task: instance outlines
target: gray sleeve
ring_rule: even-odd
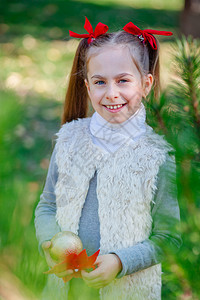
[[[177,230],[177,226],[180,221],[179,205],[177,199],[176,172],[176,168],[174,160],[168,155],[166,162],[160,167],[157,184],[157,190],[154,199],[154,205],[152,205],[152,215],[153,221],[151,234],[149,238],[131,247],[115,251],[109,253],[115,253],[120,259],[122,263],[122,269],[116,278],[120,278],[126,275],[128,275],[149,267],[158,263],[162,262],[165,256],[164,251],[165,247],[174,251],[178,251],[182,243],[181,237]]]
[[[43,192],[40,197],[40,200],[36,208],[35,213],[35,218],[34,223],[35,221],[36,236],[39,243],[39,250],[42,255],[41,247],[42,243],[51,239],[54,235],[60,231],[60,229],[57,223],[55,218],[56,212],[56,199],[54,191],[58,176],[58,172],[56,163],[55,158],[55,147],[54,149],[51,158],[47,176]]]

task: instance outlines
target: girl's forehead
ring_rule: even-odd
[[[124,54],[126,56],[131,57],[131,54],[128,46],[127,45],[119,44],[117,45],[105,45],[101,47],[95,49],[91,49],[88,56],[89,56],[89,60],[92,56],[93,57],[101,56],[101,58],[108,56],[114,56],[112,55],[118,56],[122,55],[123,58]],[[135,53],[136,55],[136,51],[137,52],[135,48]],[[134,48],[133,51],[131,52],[134,52]]]
[[[135,69],[135,65],[134,61],[137,61],[137,57],[136,52],[134,56],[134,57],[127,46],[121,45],[112,46],[108,46],[102,47],[98,49],[98,51],[90,55],[87,66],[88,71],[92,72],[96,69],[104,69],[110,67],[114,68],[113,69],[117,68],[126,69]]]

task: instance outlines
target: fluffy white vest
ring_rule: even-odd
[[[99,205],[100,235],[100,254],[105,254],[111,251],[131,246],[148,238],[151,232],[152,225],[151,208],[151,204],[156,188],[157,176],[160,165],[164,163],[166,155],[170,148],[166,141],[160,136],[154,133],[151,127],[147,126],[147,132],[135,142],[128,142],[113,154],[105,153],[97,146],[92,143],[91,136],[89,129],[90,118],[80,119],[64,124],[57,135],[58,137],[56,145],[56,160],[59,175],[55,190],[57,206],[57,211],[56,218],[61,230],[69,230],[77,234],[78,232],[81,213],[88,191],[90,179],[94,176],[95,170],[97,170],[97,196]],[[101,299],[140,300],[157,300],[161,299],[161,265],[159,264],[146,269],[119,279],[115,279],[112,283],[100,290]]]

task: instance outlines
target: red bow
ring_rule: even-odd
[[[76,270],[73,274],[66,277],[63,277],[63,281],[66,282],[70,280],[74,277],[76,278],[81,276],[81,270],[90,269],[92,268],[93,270],[95,269],[95,265],[94,264],[100,251],[100,249],[92,255],[88,256],[85,249],[78,254],[74,253],[67,254],[63,262],[57,264],[48,271],[43,273],[48,274],[55,274],[61,272],[63,272],[68,269]]]
[[[97,25],[94,31],[91,24],[87,18],[88,17],[85,17],[85,21],[84,28],[88,33],[89,34],[78,34],[69,30],[69,34],[71,37],[80,38],[88,38],[88,44],[90,44],[92,40],[101,35],[107,32],[109,28],[108,27],[108,26],[100,22]]]
[[[157,50],[157,46],[156,41],[153,35],[152,34],[162,35],[169,36],[173,35],[173,33],[168,31],[161,31],[148,29],[142,30],[135,25],[131,22],[130,22],[124,26],[123,29],[124,30],[129,33],[133,34],[134,35],[138,35],[138,36],[141,40],[142,41],[146,42],[147,41],[150,43],[151,47],[155,50]]]

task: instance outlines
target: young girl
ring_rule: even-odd
[[[180,247],[181,239],[175,228],[179,220],[179,210],[176,194],[174,157],[169,153],[173,148],[145,122],[145,108],[142,102],[153,88],[156,96],[159,92],[159,65],[158,42],[152,33],[168,35],[172,33],[140,29],[130,22],[121,31],[114,33],[107,33],[108,27],[100,22],[94,30],[86,18],[85,29],[90,33],[82,35],[70,32],[72,37],[83,37],[79,44],[74,60],[65,101],[62,123],[63,125],[57,134],[57,141],[52,156],[44,190],[36,210],[35,226],[39,245],[43,250],[48,264],[51,268],[55,264],[50,257],[48,250],[51,244],[50,240],[57,232],[68,230],[78,234],[89,256],[100,248],[100,254],[96,262],[97,268],[89,273],[82,271],[81,277],[89,287],[99,289],[101,299],[118,299],[157,300],[161,299],[161,262],[163,258],[165,246],[171,245],[175,249]],[[49,286],[52,294],[59,284],[60,294],[52,299],[67,299],[68,283],[64,284],[61,277],[71,275],[73,270],[49,276]],[[87,117],[88,96],[95,111],[92,117]]]

